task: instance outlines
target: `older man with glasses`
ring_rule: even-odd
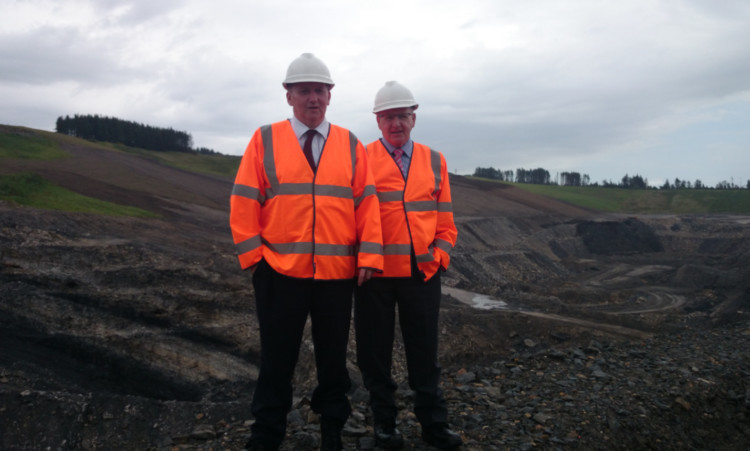
[[[391,375],[396,308],[398,313],[406,355],[409,385],[415,392],[414,412],[422,427],[422,437],[428,444],[445,450],[462,446],[462,438],[448,428],[448,413],[440,385],[440,367],[438,363],[438,320],[441,296],[440,272],[448,268],[451,250],[456,243],[457,231],[454,223],[446,161],[443,154],[411,140],[411,132],[416,122],[417,103],[409,89],[394,81],[389,81],[376,94],[374,110],[382,138],[367,145],[368,156],[373,172],[379,201],[383,238],[384,267],[382,273],[378,273],[355,290],[355,323],[357,343],[357,362],[370,395],[370,403],[373,413],[376,445],[381,448],[396,449],[403,447],[404,440],[396,424],[397,411],[394,396],[397,385]]]

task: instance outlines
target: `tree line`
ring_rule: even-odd
[[[575,172],[562,172],[553,180],[548,170],[542,168],[530,169],[519,168],[514,171],[510,170],[502,170],[491,167],[487,168],[477,167],[474,172],[474,176],[510,182],[534,184],[542,184],[546,185],[550,184],[568,186],[585,186],[589,185],[589,175]]]
[[[576,172],[563,172],[556,174],[554,180],[548,171],[542,168],[532,169],[532,170],[520,168],[514,171],[501,169],[477,167],[473,176],[509,182],[550,185],[571,186],[590,186],[595,187],[599,186],[632,189],[656,189],[658,187],[649,186],[647,179],[639,175],[631,176],[627,174],[618,182],[604,180],[600,183],[590,181],[589,175]],[[676,178],[672,181],[667,180],[657,189],[709,189],[713,188],[706,185],[699,179],[693,182]],[[732,182],[723,181],[715,184],[714,189],[741,189],[744,187],[736,185]],[[745,188],[750,189],[750,179]]]
[[[95,115],[75,115],[73,116],[58,117],[56,123],[56,132],[84,139],[119,143],[134,147],[157,151],[171,151],[210,154],[219,154],[213,150],[202,147],[197,149],[193,148],[193,139],[189,133],[168,128],[160,128],[110,117]]]

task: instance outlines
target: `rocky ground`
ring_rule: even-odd
[[[750,218],[730,216],[659,216],[633,217],[596,214],[500,186],[453,177],[454,203],[460,238],[447,274],[441,316],[441,364],[453,429],[462,435],[468,449],[750,449]],[[0,448],[12,450],[64,449],[239,450],[245,444],[252,419],[248,408],[257,371],[258,341],[250,277],[238,270],[225,217],[231,182],[174,170],[134,156],[71,146],[71,159],[52,165],[35,162],[2,163],[1,171],[35,170],[69,188],[150,209],[163,215],[161,219],[116,218],[36,210],[0,202]],[[318,419],[308,409],[314,371],[309,338],[303,345],[295,380],[296,396],[284,449],[315,449],[319,443]],[[346,449],[373,449],[372,424],[350,342],[349,365],[354,384],[351,396],[354,412],[344,431]],[[399,382],[400,426],[407,440],[406,449],[426,449],[411,411],[412,394],[406,386],[402,346],[397,340],[394,373]]]

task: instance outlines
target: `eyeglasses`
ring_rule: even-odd
[[[377,116],[380,119],[382,119],[389,123],[391,123],[397,120],[400,122],[405,122],[411,119],[413,114],[410,112],[406,113],[394,114],[381,114]]]

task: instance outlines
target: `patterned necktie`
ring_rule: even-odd
[[[309,129],[305,134],[306,136],[306,140],[304,144],[303,151],[306,158],[312,170],[315,171],[316,167],[315,161],[312,152],[312,142],[314,137],[317,132],[313,129]]]
[[[404,152],[403,150],[399,148],[400,149],[396,149],[393,151],[394,159],[395,161],[402,173],[403,176],[404,174],[404,167],[402,159],[402,156]]]

